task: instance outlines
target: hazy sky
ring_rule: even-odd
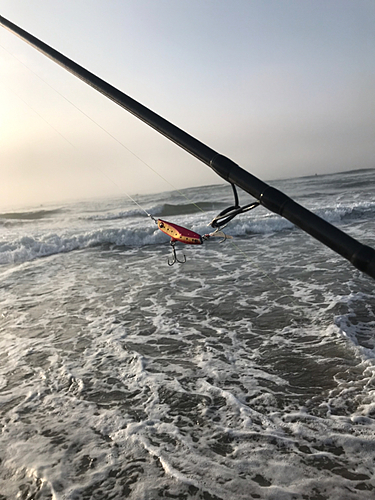
[[[55,48],[96,74],[264,180],[371,167],[375,167],[375,0],[0,0],[0,14]],[[86,114],[177,188],[222,182],[210,169],[4,29],[0,27],[0,209],[72,199],[168,190],[172,187],[96,125]]]

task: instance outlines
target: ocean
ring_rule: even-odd
[[[128,499],[235,500],[327,500],[374,499],[375,493],[375,281],[290,223],[260,207],[233,220],[224,231],[234,239],[211,239],[200,246],[176,245],[178,257],[187,263],[167,266],[172,254],[168,238],[138,206],[125,196],[117,199],[76,202],[0,214],[0,500],[48,500]],[[270,184],[365,244],[375,247],[375,169],[274,181]],[[214,185],[135,198],[152,215],[205,234],[210,220],[233,201],[230,185]],[[248,195],[241,193],[242,204],[252,202]]]

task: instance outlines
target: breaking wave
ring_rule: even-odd
[[[42,219],[58,219],[64,211],[62,209],[46,210],[8,214],[0,214],[0,225],[8,229],[0,243],[0,265],[23,262],[51,255],[98,246],[131,247],[141,247],[154,244],[160,244],[168,241],[167,235],[160,233],[140,209],[136,208],[125,211],[98,213],[89,216],[79,215],[80,225],[75,228],[56,229],[52,231],[34,233],[20,229],[16,233],[10,229],[27,220],[34,221]],[[157,217],[174,217],[173,221],[204,235],[212,230],[208,225],[212,219],[225,205],[221,203],[209,202],[201,202],[196,204],[174,204],[165,203],[151,208],[150,212]],[[231,222],[225,230],[227,234],[236,237],[277,234],[286,231],[293,231],[294,226],[291,222],[260,207],[252,212],[239,216]],[[345,205],[340,203],[330,207],[310,207],[316,214],[331,223],[338,225],[373,218],[375,214],[375,202],[362,202]],[[124,219],[123,228],[118,224]],[[95,222],[101,223],[100,228]]]
[[[19,263],[56,254],[69,252],[97,246],[116,246],[139,247],[156,243],[162,239],[160,234],[156,232],[154,228],[150,226],[150,229],[137,230],[124,228],[120,229],[100,229],[95,231],[83,232],[80,234],[65,234],[49,233],[39,237],[35,236],[23,236],[11,242],[6,242],[0,243],[0,264]]]
[[[329,222],[343,222],[372,217],[375,216],[375,203],[369,202],[362,202],[357,204],[347,205],[338,205],[334,207],[320,208],[314,211],[318,215]]]

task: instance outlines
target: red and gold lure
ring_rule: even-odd
[[[168,222],[157,218],[156,222],[160,230],[172,238],[170,242],[173,250],[173,259],[171,263],[168,259],[168,263],[170,266],[177,262],[182,263],[186,262],[186,258],[184,255],[184,261],[178,260],[175,249],[175,245],[177,242],[181,242],[185,244],[194,245],[201,245],[206,240],[213,236],[217,236],[221,237],[225,239],[230,238],[221,231],[217,231],[217,230],[212,233],[206,234],[202,236],[197,233],[193,231],[173,223]]]
[[[204,240],[202,236],[195,232],[183,227],[173,223],[172,223],[159,219],[158,218],[157,223],[159,229],[166,234],[171,237],[171,243],[179,241],[185,244],[199,245],[203,244]]]

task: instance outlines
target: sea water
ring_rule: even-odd
[[[198,247],[177,245],[177,255],[188,262],[168,267],[171,250],[167,238],[137,205],[126,198],[45,207],[0,214],[0,500],[52,499],[61,500],[106,499],[286,499],[334,500],[375,498],[375,283],[351,264],[282,218],[260,207],[233,220],[224,231],[234,237],[222,243],[215,237]],[[270,183],[361,242],[375,247],[375,170],[358,171],[301,178]],[[135,198],[148,213],[204,234],[212,217],[233,202],[230,185],[216,185]],[[252,199],[242,192],[241,201],[248,204]]]

